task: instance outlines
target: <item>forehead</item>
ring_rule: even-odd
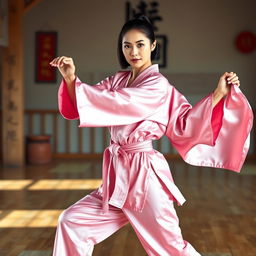
[[[143,32],[139,30],[135,29],[132,29],[128,31],[124,34],[122,42],[136,43],[136,42],[140,40],[149,41],[149,40]]]

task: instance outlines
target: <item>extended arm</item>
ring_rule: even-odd
[[[99,127],[115,125],[124,125],[138,122],[147,118],[156,113],[167,97],[167,88],[169,85],[167,80],[158,73],[147,73],[137,87],[115,87],[115,83],[114,80],[120,82],[124,74],[122,72],[114,77],[108,77],[99,84],[92,86],[82,82],[75,75],[73,62],[71,58],[61,57],[56,59],[50,64],[57,67],[58,67],[64,79],[61,84],[59,90],[59,108],[62,115],[68,119],[80,119],[80,126],[87,127]]]
[[[225,72],[220,78],[218,85],[213,94],[213,100],[212,102],[214,107],[218,104],[223,97],[227,96],[230,90],[230,85],[233,84],[240,86],[240,80],[239,82],[238,77],[235,73],[231,72]]]
[[[223,94],[218,97],[218,93],[214,95],[213,93],[203,99],[193,107],[188,103],[184,97],[175,90],[173,90],[171,103],[170,119],[167,127],[166,134],[175,148],[187,163],[200,166],[205,166],[229,169],[238,172],[240,171],[249,148],[249,135],[253,121],[253,116],[251,108],[246,98],[237,86],[232,83],[228,88],[227,94]],[[234,76],[238,85],[240,84],[235,74]]]

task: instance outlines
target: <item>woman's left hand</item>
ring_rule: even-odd
[[[226,96],[230,90],[231,83],[237,86],[240,86],[240,82],[236,73],[232,72],[225,72],[220,78],[219,82],[217,86],[216,91],[218,91],[218,94],[223,94],[221,95]]]

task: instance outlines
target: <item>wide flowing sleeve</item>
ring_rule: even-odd
[[[167,96],[167,89],[168,83],[158,75],[151,75],[144,79],[140,84],[135,87],[125,87],[114,89],[110,88],[103,89],[96,86],[90,86],[81,82],[78,78],[76,81],[76,91],[77,109],[80,120],[80,127],[98,127],[120,125],[125,125],[138,122],[147,118],[159,111],[159,107],[164,103]]]
[[[239,173],[246,157],[249,148],[250,132],[253,122],[253,117],[252,110],[245,96],[237,86],[232,85],[229,94],[213,108],[212,106],[213,94],[208,95],[193,107],[187,101],[174,87],[173,89],[170,102],[169,122],[167,126],[166,135],[174,147],[185,161],[190,164],[200,166],[204,166],[228,169]]]
[[[76,98],[76,96],[74,101],[70,98],[68,90],[67,85],[64,79],[62,79],[58,92],[58,104],[59,110],[62,116],[67,119],[71,120],[75,119],[79,119],[79,113],[78,111]],[[108,77],[97,84],[91,86],[97,88],[97,90],[102,90],[110,88],[112,82],[113,76],[109,77]],[[81,82],[77,76],[75,83],[76,84]]]

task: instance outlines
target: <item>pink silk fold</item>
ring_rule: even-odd
[[[109,203],[122,209],[123,206],[138,211],[142,210],[147,194],[147,190],[149,173],[153,172],[163,182],[170,193],[171,197],[181,205],[186,201],[174,182],[167,162],[162,153],[153,150],[148,141],[157,140],[166,135],[170,141],[186,162],[197,165],[224,168],[239,172],[249,148],[249,133],[251,129],[253,116],[248,102],[238,87],[232,86],[230,94],[213,108],[212,103],[212,92],[193,107],[188,103],[184,96],[179,93],[158,70],[158,65],[152,65],[139,74],[135,80],[128,87],[127,85],[131,72],[127,71],[118,72],[114,75],[93,86],[83,83],[77,78],[75,83],[76,89],[76,102],[72,102],[68,94],[66,83],[62,81],[59,91],[59,108],[62,115],[68,119],[80,119],[80,127],[109,127],[111,138],[111,145],[104,151],[103,166],[103,185],[98,189],[98,193],[103,197],[103,210],[107,211]]]
[[[103,208],[104,212],[108,212],[108,205],[110,204],[119,208],[122,208],[126,200],[128,193],[130,182],[130,176],[129,171],[131,168],[130,164],[130,160],[127,154],[134,154],[140,152],[148,152],[153,151],[152,141],[150,140],[146,141],[138,142],[132,144],[128,144],[121,146],[116,143],[112,143],[104,152],[103,163]],[[109,200],[109,190],[110,180],[111,166],[112,168],[111,162],[113,163],[113,167],[115,171],[115,186],[113,192]],[[143,205],[145,201],[145,197],[142,200],[142,205]],[[148,176],[151,173],[149,172],[144,173]],[[139,211],[141,211],[143,207],[141,205]],[[134,189],[137,190],[136,186]],[[146,192],[144,191],[144,196]]]
[[[240,172],[248,151],[249,150],[250,134],[253,122],[253,115],[252,110],[247,100],[241,91],[237,86],[233,85],[232,84],[230,92],[225,99],[220,102],[213,110],[211,114],[211,107],[204,104],[204,100],[200,102],[192,108],[191,106],[186,106],[182,111],[182,104],[187,102],[183,100],[175,105],[180,110],[174,109],[171,110],[169,124],[168,123],[166,134],[172,144],[186,162],[193,165],[204,166],[228,169],[236,172]],[[209,140],[207,141],[202,141],[200,132],[205,133],[210,132],[210,130],[205,130],[201,125],[206,123],[199,119],[211,121],[213,134],[208,136]],[[184,123],[184,127],[180,127],[176,124]],[[175,116],[177,112],[182,113],[182,115]],[[206,115],[212,116],[210,120]]]

